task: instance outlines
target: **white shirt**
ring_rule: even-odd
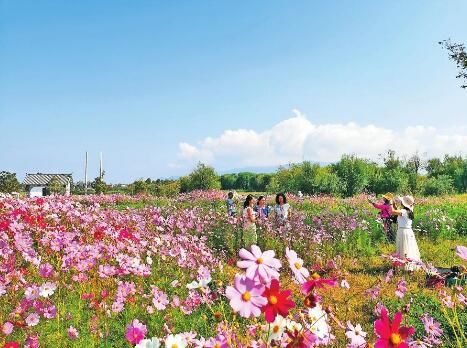
[[[290,206],[288,203],[286,203],[281,206],[277,204],[275,205],[274,210],[275,213],[277,217],[281,220],[285,220],[288,218]]]
[[[411,229],[412,227],[412,221],[409,217],[408,215],[408,211],[404,209],[402,209],[402,215],[399,215],[397,218],[398,228],[404,228]]]

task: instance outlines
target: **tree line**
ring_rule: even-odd
[[[323,165],[306,161],[300,163],[279,167],[275,173],[258,173],[246,172],[218,175],[213,167],[199,162],[191,173],[176,180],[163,180],[139,179],[121,189],[121,193],[136,194],[151,194],[161,196],[174,196],[180,193],[196,190],[216,189],[255,192],[299,192],[311,195],[330,195],[348,197],[361,193],[369,193],[380,194],[387,192],[402,193],[410,193],[418,195],[441,195],[467,192],[467,157],[446,155],[442,158],[433,158],[425,160],[417,154],[407,158],[398,156],[395,151],[390,150],[380,158],[380,163],[353,155],[344,155],[338,162],[327,165]]]
[[[344,155],[338,162],[326,165],[306,161],[281,167],[274,173],[256,173],[246,172],[218,175],[214,168],[202,163],[198,164],[191,173],[178,179],[139,179],[127,185],[111,185],[106,183],[103,176],[97,178],[89,184],[88,193],[105,193],[150,194],[160,196],[174,196],[180,193],[196,190],[218,189],[257,192],[299,192],[311,195],[331,195],[349,197],[363,192],[378,194],[387,192],[402,193],[411,193],[419,195],[441,195],[467,192],[467,158],[460,156],[445,155],[444,158],[433,158],[425,160],[417,154],[407,158],[399,157],[396,152],[389,150],[381,159],[379,163],[353,155]],[[19,192],[23,190],[14,173],[3,171],[0,175],[0,192]],[[78,182],[73,185],[72,194],[84,194],[84,182]]]

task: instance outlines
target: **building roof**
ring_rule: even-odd
[[[66,185],[69,181],[71,184],[72,180],[72,174],[48,174],[38,173],[36,174],[26,174],[26,176],[23,182],[24,185],[39,185],[37,186],[47,185],[54,177],[58,179],[61,184]]]

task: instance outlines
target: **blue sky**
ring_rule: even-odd
[[[463,1],[207,1],[43,1],[0,0],[0,170],[15,171],[21,179],[26,172],[73,172],[75,181],[83,178],[84,151],[90,154],[90,178],[98,174],[98,154],[102,150],[108,182],[126,182],[142,177],[168,177],[187,173],[199,159],[208,162],[220,170],[250,166],[274,165],[302,159],[332,161],[342,152],[352,152],[375,157],[375,151],[364,152],[370,143],[379,142],[378,151],[394,144],[411,144],[405,149],[425,151],[428,155],[451,151],[459,153],[466,143],[467,91],[459,88],[455,66],[436,42],[446,38],[467,43],[467,2]],[[354,136],[345,139],[349,121]],[[427,138],[436,140],[436,149],[427,143]],[[308,129],[297,142],[297,135],[303,128]],[[360,145],[359,134],[364,134],[365,146]],[[270,161],[262,161],[266,154]]]

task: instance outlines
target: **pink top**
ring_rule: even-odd
[[[374,207],[380,210],[380,217],[383,218],[387,218],[391,217],[392,208],[390,204],[384,204],[372,203]]]

